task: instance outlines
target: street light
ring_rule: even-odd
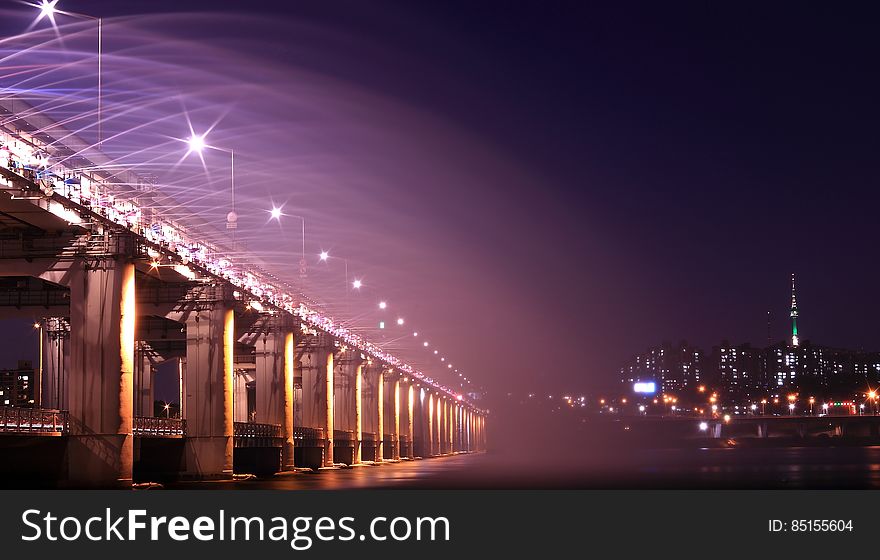
[[[270,211],[270,219],[274,219],[280,221],[281,216],[287,216],[301,220],[301,257],[299,263],[300,278],[305,278],[307,271],[307,262],[305,258],[305,218],[301,216],[292,214],[284,214],[282,211],[282,207],[274,207]],[[326,252],[321,252],[321,260],[325,260],[330,255],[326,255]]]
[[[233,252],[235,249],[235,231],[237,228],[237,215],[235,211],[235,155],[234,150],[208,145],[206,141],[207,133],[196,134],[190,126],[191,135],[187,141],[189,149],[185,157],[194,152],[198,154],[204,163],[203,151],[208,148],[230,154],[231,197],[231,209],[227,216],[227,230],[231,230],[232,234],[233,248]]]
[[[790,403],[788,406],[791,415],[792,415],[795,408],[795,404],[794,403]]]
[[[103,142],[102,97],[102,69],[103,47],[103,29],[102,18],[95,17],[85,14],[74,12],[62,11],[57,8],[58,0],[41,0],[41,4],[29,4],[41,10],[35,21],[34,25],[44,18],[48,19],[57,30],[55,19],[55,14],[61,14],[77,18],[91,20],[97,22],[97,39],[98,43],[97,60],[98,65],[97,80],[97,116],[98,138],[98,145],[101,146]]]

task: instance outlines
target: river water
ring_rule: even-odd
[[[686,448],[630,450],[625,452],[583,448],[550,454],[539,458],[528,453],[510,454],[489,453],[451,456],[388,464],[288,474],[262,479],[221,482],[185,482],[169,484],[167,488],[194,489],[265,489],[288,490],[313,489],[437,488],[445,489],[498,488],[584,488],[649,489],[682,488],[706,489],[721,488],[880,488],[880,446],[805,447],[753,448]]]

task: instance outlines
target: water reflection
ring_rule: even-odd
[[[540,456],[525,452],[514,454],[493,453],[452,456],[388,464],[282,475],[267,479],[225,482],[187,482],[170,484],[169,488],[302,490],[306,489],[429,488],[449,489],[504,488],[701,488],[880,488],[880,447],[818,447],[689,449],[591,450],[584,448]]]

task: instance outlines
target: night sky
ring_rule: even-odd
[[[248,25],[221,26],[188,14],[188,37],[273,67],[314,73],[424,116],[453,132],[439,138],[429,129],[373,112],[369,125],[412,139],[412,151],[430,153],[436,165],[406,166],[412,154],[377,148],[383,190],[358,192],[384,202],[368,210],[339,202],[331,219],[346,219],[348,229],[321,227],[323,215],[281,180],[269,196],[299,206],[322,239],[308,242],[346,250],[367,272],[365,282],[388,287],[389,298],[488,391],[593,390],[617,382],[617,369],[632,355],[656,343],[686,339],[706,349],[722,340],[765,344],[769,310],[774,340],[786,336],[790,273],[798,274],[801,335],[807,340],[834,346],[880,350],[875,318],[880,310],[873,294],[880,270],[876,254],[880,78],[875,68],[880,50],[875,15],[850,6],[807,7],[799,3],[632,3],[448,1],[430,3],[392,2],[73,1],[62,0],[60,7],[107,17],[173,11],[203,13],[250,8],[249,16],[272,19],[272,35]],[[385,294],[377,290],[355,302],[359,313]],[[284,238],[295,252],[299,231],[291,224]]]

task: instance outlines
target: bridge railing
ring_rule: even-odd
[[[325,433],[323,428],[295,427],[294,430],[294,447],[323,447],[325,439]]]
[[[234,443],[234,447],[281,447],[281,426],[274,424],[267,424],[248,422],[235,422],[233,427]]]
[[[23,433],[52,433],[65,434],[69,431],[68,413],[65,411],[50,409],[15,407],[1,406],[0,411],[0,432]]]
[[[186,421],[181,419],[174,418],[152,417],[134,417],[133,422],[133,435],[144,437],[164,437],[175,436],[182,437],[186,435]]]
[[[354,431],[342,430],[334,430],[334,447],[356,447],[356,439]]]

